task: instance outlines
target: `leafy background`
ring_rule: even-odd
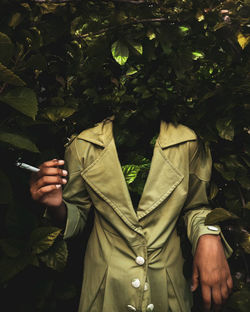
[[[43,209],[31,201],[29,193],[29,174],[14,166],[20,156],[23,161],[36,165],[50,158],[63,158],[64,147],[73,135],[114,113],[124,112],[124,118],[129,118],[135,107],[140,107],[146,116],[151,115],[165,105],[170,119],[187,125],[196,131],[204,143],[210,146],[214,162],[209,196],[213,210],[206,220],[208,224],[220,223],[227,239],[234,249],[234,253],[230,260],[230,266],[234,281],[234,292],[223,311],[247,312],[250,308],[250,237],[249,233],[250,215],[250,181],[249,174],[250,152],[249,140],[250,78],[249,44],[250,40],[250,4],[249,0],[241,1],[198,0],[194,1],[168,0],[64,1],[35,1],[1,0],[0,38],[0,102],[1,106],[0,143],[1,164],[0,173],[0,263],[1,305],[7,307],[4,311],[76,311],[80,291],[84,250],[81,238],[65,243],[61,238],[60,231],[42,219]],[[140,169],[138,164],[124,167],[124,172],[131,183]],[[194,311],[201,311],[200,295],[196,293]],[[189,264],[190,258],[188,245],[183,243],[183,252]],[[85,234],[91,229],[91,220]]]

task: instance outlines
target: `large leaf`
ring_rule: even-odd
[[[239,218],[239,217],[228,211],[222,208],[215,208],[208,214],[205,220],[205,225],[215,225],[221,222],[227,221],[230,220],[238,220]]]
[[[30,239],[30,244],[32,249],[32,253],[35,254],[39,254],[45,251],[51,247],[54,244],[55,240],[61,232],[61,229],[59,229],[55,227],[39,227],[34,230],[31,234]]]
[[[112,44],[111,50],[113,58],[117,61],[116,62],[120,64],[120,65],[124,65],[126,63],[129,56],[129,51],[127,46],[122,42],[118,40]]]
[[[246,231],[244,231],[244,235],[243,239],[240,244],[241,244],[242,247],[246,253],[250,254],[250,234]]]
[[[0,261],[0,283],[2,283],[6,282],[22,271],[32,262],[32,258],[33,256],[29,254],[21,254],[20,256],[13,258],[6,257],[2,257]]]
[[[68,251],[66,242],[63,240],[59,240],[54,243],[50,249],[39,255],[39,259],[45,263],[48,267],[53,269],[57,271],[62,271],[66,265],[68,256]]]
[[[24,241],[19,240],[11,238],[0,239],[0,247],[6,256],[10,257],[11,258],[15,258],[18,256],[25,250],[26,246],[26,242]]]
[[[77,109],[75,108],[70,107],[66,107],[60,106],[62,107],[48,107],[45,111],[43,115],[45,117],[50,120],[54,122],[56,122],[58,121],[69,117],[75,113]]]
[[[122,170],[127,184],[131,184],[136,178],[140,170],[140,167],[137,165],[124,165],[123,167],[122,165]]]
[[[230,119],[218,119],[216,123],[216,127],[218,131],[220,137],[226,140],[232,141],[234,137],[234,128]]]
[[[18,87],[16,88],[11,90],[0,96],[0,101],[1,101],[9,105],[15,109],[32,118],[34,120],[38,110],[38,104],[37,100],[36,95],[33,90],[30,89],[25,87]]]
[[[26,83],[19,77],[15,74],[9,69],[7,67],[0,63],[0,81],[3,82],[16,86],[25,86]]]
[[[227,304],[230,308],[230,311],[245,312],[249,312],[250,308],[250,293],[249,289],[242,289],[242,290],[234,292],[230,297],[230,298]]]
[[[1,32],[0,33],[0,62],[7,63],[12,56],[13,54],[13,45],[9,37],[5,34]]]
[[[24,136],[18,134],[0,131],[0,141],[7,143],[17,148],[27,150],[31,152],[38,153],[39,153],[39,151],[36,145],[28,138]]]

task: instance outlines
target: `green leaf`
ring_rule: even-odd
[[[234,292],[230,297],[228,303],[227,301],[227,306],[230,307],[230,311],[231,310],[239,312],[249,312],[250,306],[250,291],[247,289],[242,289],[242,290]]]
[[[192,51],[192,59],[195,60],[201,59],[204,58],[204,53],[198,51],[194,51],[193,53]]]
[[[214,163],[213,165],[214,167],[223,177],[224,178],[229,181],[234,180],[235,178],[235,174],[236,174],[235,170],[226,170],[224,166],[222,165],[224,164],[218,163]]]
[[[237,37],[238,42],[243,50],[249,43],[250,41],[250,35],[246,36],[246,37],[241,33],[239,33]]]
[[[244,237],[242,241],[240,243],[242,247],[247,254],[250,254],[250,234],[248,232],[244,232]]]
[[[250,202],[247,202],[245,206],[245,208],[250,210]]]
[[[16,86],[25,86],[26,83],[19,77],[15,74],[9,69],[7,67],[0,63],[0,81]]]
[[[217,185],[213,182],[211,182],[210,190],[209,199],[212,200],[215,198],[218,193],[219,190],[218,189]]]
[[[118,64],[123,65],[126,63],[129,56],[129,51],[127,46],[122,42],[118,40],[119,41],[114,42],[112,45],[111,49],[112,55],[115,60]]]
[[[39,254],[45,251],[51,247],[54,244],[55,240],[61,232],[62,230],[55,227],[39,227],[34,230],[31,234],[30,239],[30,245],[32,249],[32,253],[35,254]]]
[[[7,63],[9,61],[13,54],[13,45],[9,37],[5,34],[1,32],[0,33],[0,62],[5,63]]]
[[[39,153],[39,151],[36,145],[28,138],[24,136],[18,134],[0,131],[0,141],[7,143],[17,148],[26,150],[31,152],[38,153]]]
[[[143,54],[143,48],[142,44],[132,41],[129,41],[129,43],[133,48],[135,51],[141,55]]]
[[[216,125],[216,127],[218,131],[220,137],[226,140],[233,141],[234,135],[234,127],[232,125],[232,121],[230,119],[224,118],[225,119],[221,119],[217,120]]]
[[[15,30],[16,26],[17,26],[21,23],[22,19],[23,19],[21,13],[17,12],[13,14],[9,22],[9,27],[14,28]]]
[[[24,250],[26,246],[25,242],[18,240],[10,238],[5,238],[7,239],[1,239],[0,242],[0,246],[5,255],[11,258],[14,258],[20,255],[23,250]]]
[[[185,26],[179,26],[180,31],[184,33],[188,32],[189,31],[189,27]]]
[[[10,258],[6,256],[1,258],[0,263],[0,283],[4,283],[6,282],[25,269],[30,263],[30,261],[32,257],[30,254],[23,254],[18,257],[12,258]]]
[[[222,208],[215,208],[208,214],[205,220],[205,225],[215,225],[221,222],[231,220],[238,220],[239,218],[239,217],[228,211]]]
[[[58,121],[69,117],[75,113],[77,109],[75,108],[69,107],[65,107],[61,106],[63,107],[48,107],[45,111],[43,115],[46,118],[54,122],[56,122]]]
[[[53,244],[53,246],[43,253],[39,255],[39,259],[45,263],[48,267],[53,269],[57,271],[62,271],[66,265],[68,256],[68,251],[66,242],[63,240],[59,240]]]
[[[127,184],[131,184],[136,178],[140,170],[140,167],[137,165],[124,165],[123,167],[122,165],[122,170]]]
[[[25,115],[30,117],[34,120],[38,110],[38,105],[36,95],[33,90],[30,89],[25,87],[18,87],[16,88],[11,90],[0,96],[0,101],[4,102]]]
[[[152,40],[156,38],[156,35],[154,31],[153,30],[149,30],[147,33],[147,38],[148,36],[149,40]]]
[[[131,67],[127,70],[126,75],[128,76],[132,75],[138,72],[138,70],[132,67]]]
[[[55,289],[55,295],[57,299],[62,300],[69,300],[77,296],[78,292],[77,286],[73,284],[69,284],[68,280],[63,283],[59,283],[61,284]]]

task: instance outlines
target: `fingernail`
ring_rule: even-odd
[[[64,160],[58,160],[58,164],[61,165],[65,164],[64,163]]]
[[[62,183],[65,184],[67,183],[67,180],[66,179],[62,179]]]
[[[62,170],[62,172],[63,176],[67,176],[68,173],[67,170]]]
[[[62,185],[58,184],[57,183],[56,188],[60,188],[61,186]]]

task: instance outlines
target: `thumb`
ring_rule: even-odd
[[[198,288],[199,282],[199,276],[198,269],[196,265],[194,265],[193,268],[192,280],[191,291],[193,292]]]

